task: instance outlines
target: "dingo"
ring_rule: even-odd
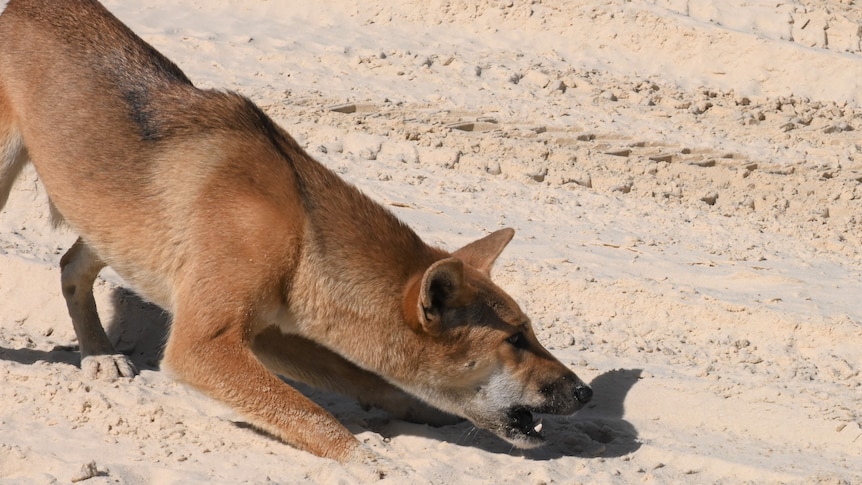
[[[390,213],[310,157],[297,143],[248,99],[230,92],[197,89],[178,67],[137,36],[94,0],[10,0],[0,19],[0,209],[23,165],[31,160],[48,194],[56,221],[65,221],[81,237],[61,259],[61,286],[80,345],[83,371],[94,377],[134,376],[131,360],[116,353],[100,323],[91,287],[100,269],[111,265],[140,295],[167,310],[173,318],[163,363],[178,379],[235,408],[255,426],[302,450],[344,462],[369,460],[373,455],[335,418],[280,379],[276,374],[345,394],[407,419],[442,423],[455,414],[523,449],[542,443],[541,425],[531,413],[571,414],[591,398],[591,389],[542,347],[520,307],[489,279],[490,267],[515,233],[510,228],[497,231],[452,253],[429,246]]]

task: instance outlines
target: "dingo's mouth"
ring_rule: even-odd
[[[545,438],[542,432],[543,426],[541,418],[535,420],[532,413],[527,407],[518,406],[510,409],[506,415],[507,421],[503,427],[503,437],[511,443],[520,448],[534,448],[541,445],[545,442]]]

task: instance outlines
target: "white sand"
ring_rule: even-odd
[[[144,38],[178,63],[199,86],[233,88],[254,99],[322,161],[397,213],[429,241],[454,248],[493,229],[511,225],[519,232],[495,270],[495,278],[531,313],[543,342],[595,388],[594,404],[574,417],[546,417],[547,447],[522,453],[468,424],[436,429],[394,421],[337,396],[308,391],[378,452],[411,469],[411,481],[438,483],[861,483],[862,477],[862,60],[859,43],[862,7],[843,0],[758,1],[662,0],[571,2],[564,0],[396,1],[260,2],[246,0],[111,2],[106,4]],[[32,174],[20,181],[0,219],[0,483],[85,483],[353,483],[356,477],[335,463],[310,456],[252,431],[233,412],[170,380],[156,369],[166,318],[122,288],[109,270],[96,289],[109,333],[143,370],[137,378],[113,383],[85,381],[78,367],[75,339],[59,290],[58,258],[75,236],[49,230],[44,197]],[[354,114],[327,109],[353,103]]]

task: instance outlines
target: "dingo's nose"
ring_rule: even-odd
[[[585,404],[589,402],[593,396],[593,392],[591,388],[587,386],[579,386],[575,388],[574,394],[577,400],[581,403]]]

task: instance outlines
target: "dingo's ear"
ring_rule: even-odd
[[[515,232],[512,228],[506,228],[494,232],[478,240],[473,242],[454,252],[453,256],[486,275],[489,275],[491,268],[498,257],[513,237]]]
[[[454,258],[447,258],[434,263],[423,274],[421,280],[414,280],[406,294],[404,307],[407,323],[416,331],[421,331],[433,336],[440,335],[445,329],[443,315],[446,309],[456,306],[462,306],[468,302],[472,292],[464,283],[464,266],[461,260]]]

